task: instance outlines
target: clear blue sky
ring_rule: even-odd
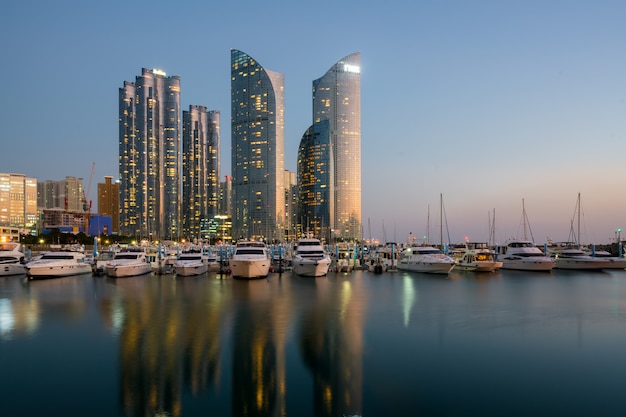
[[[342,57],[360,50],[362,59],[362,169],[364,237],[404,241],[409,231],[420,237],[430,229],[432,241],[439,242],[439,200],[442,193],[451,241],[488,240],[489,217],[495,208],[497,241],[519,235],[523,198],[536,242],[568,240],[577,194],[582,193],[583,221],[582,242],[604,243],[615,237],[615,228],[626,227],[626,24],[626,1],[483,1],[447,0],[366,2],[362,1],[177,1],[9,1],[4,2],[0,28],[2,92],[0,96],[0,172],[22,173],[42,180],[81,176],[86,187],[92,163],[96,163],[90,198],[95,200],[96,184],[106,175],[117,176],[118,132],[118,88],[141,73],[141,67],[156,68],[181,77],[183,110],[193,103],[222,111],[222,175],[230,174],[230,48],[241,49],[266,68],[285,74],[286,118],[286,168],[295,172],[297,145],[311,121],[311,84]]]

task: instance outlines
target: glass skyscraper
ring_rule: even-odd
[[[156,240],[178,239],[180,235],[180,147],[181,143],[180,132],[180,76],[167,76],[163,71],[143,68],[142,75],[137,77],[135,82],[125,82],[124,87],[119,89],[119,163],[120,197],[120,230],[121,234]]]
[[[312,227],[320,230],[320,237],[328,237],[333,239],[354,240],[361,240],[361,134],[360,111],[360,53],[357,52],[344,57],[329,69],[323,77],[313,81],[313,125],[305,134],[301,142],[298,161],[299,179],[303,181],[300,187],[300,200],[303,228]],[[307,150],[307,145],[313,148]]]
[[[284,239],[286,222],[285,216],[284,155],[284,75],[264,68],[254,59],[245,53],[238,50],[231,50],[231,106],[233,238],[263,238],[269,241]]]
[[[206,107],[193,105],[183,114],[182,191],[183,191],[182,208],[183,236],[191,240],[198,238],[207,238],[209,233],[208,226],[212,218],[218,214],[218,205],[220,197],[219,187],[220,183],[220,111],[207,111]]]
[[[331,222],[331,214],[334,208],[334,199],[332,194],[333,174],[333,160],[329,134],[329,120],[324,120],[309,127],[302,137],[298,151],[297,174],[298,194],[299,198],[297,223],[301,226],[300,233],[312,232],[318,237],[330,240],[332,227],[334,226]]]

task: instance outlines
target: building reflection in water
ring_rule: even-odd
[[[119,335],[119,359],[120,399],[125,415],[132,417],[160,415],[183,416],[183,392],[189,391],[192,395],[201,396],[219,388],[220,381],[230,381],[230,411],[233,416],[287,416],[288,401],[301,402],[300,392],[289,395],[287,385],[286,350],[291,328],[296,323],[300,326],[295,332],[303,361],[313,378],[313,414],[320,416],[360,415],[362,410],[363,358],[363,328],[365,297],[361,281],[350,276],[334,275],[325,278],[274,277],[270,280],[238,281],[230,279],[200,282],[189,278],[177,279],[170,276],[151,276],[144,279],[106,279],[107,287],[114,289],[110,295],[100,299],[101,312],[111,330]],[[230,375],[221,375],[221,362],[230,357]],[[299,280],[297,294],[292,290],[293,280]],[[227,334],[232,334],[232,340],[223,340]]]
[[[167,415],[172,416],[182,416],[182,390],[185,386],[195,395],[205,391],[213,384],[218,384],[220,371],[220,337],[224,306],[228,303],[221,291],[210,291],[205,294],[197,294],[198,286],[184,284],[170,276],[127,279],[106,280],[120,288],[119,295],[125,299],[120,303],[115,297],[103,300],[103,308],[108,311],[104,316],[109,318],[112,326],[123,317],[123,322],[119,334],[120,341],[119,364],[121,406],[127,416]],[[123,313],[117,310],[123,307]]]
[[[303,313],[299,337],[301,354],[307,367],[313,375],[314,416],[327,416],[362,415],[363,353],[363,324],[366,302],[361,280],[354,280],[349,276],[338,275],[329,279],[344,279],[339,292],[328,290],[337,286],[328,286],[328,279],[311,281],[315,288],[315,297],[311,297],[311,302]]]

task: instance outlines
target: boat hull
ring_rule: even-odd
[[[144,275],[150,273],[152,269],[150,264],[146,262],[143,262],[139,264],[119,264],[109,263],[106,267],[107,275],[110,277],[118,278],[138,276]]]
[[[202,262],[203,263],[184,265],[175,265],[174,268],[176,275],[181,276],[191,276],[200,275],[206,273],[208,269],[206,263]]]
[[[84,263],[86,264],[66,265],[61,266],[47,265],[38,265],[27,267],[26,270],[27,274],[30,279],[44,279],[57,278],[91,273],[91,265]]]
[[[26,270],[23,264],[17,263],[8,263],[6,264],[0,264],[0,277],[5,276],[21,275],[26,274]]]
[[[406,271],[426,273],[435,274],[449,274],[455,266],[455,263],[439,262],[399,262],[397,265],[397,269]]]
[[[304,259],[300,259],[296,257],[292,260],[292,271],[296,274],[301,276],[310,277],[319,277],[327,275],[329,268],[331,263],[330,258],[325,258],[320,260]]]
[[[503,259],[502,269],[514,270],[529,271],[537,271],[548,272],[552,270],[555,266],[555,262],[549,259],[541,260],[515,259]]]
[[[555,264],[554,269],[581,270],[602,270],[608,268],[609,262],[598,259],[584,259],[562,258],[558,258]]]
[[[232,277],[240,279],[258,279],[266,277],[269,275],[270,263],[270,258],[264,258],[265,259],[242,260],[244,259],[239,260],[231,259],[229,265]]]

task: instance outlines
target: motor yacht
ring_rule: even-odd
[[[131,248],[127,249],[123,249],[115,254],[114,258],[106,265],[106,271],[108,276],[117,278],[122,277],[128,277],[144,275],[150,273],[152,269],[151,265],[144,251],[139,248]]]
[[[330,255],[324,249],[320,240],[312,237],[306,237],[298,240],[293,252],[292,261],[292,270],[296,275],[311,277],[319,277],[327,274],[331,263]]]
[[[25,265],[26,273],[30,279],[41,279],[63,277],[91,273],[91,265],[84,260],[85,255],[81,252],[67,251],[60,251],[56,252],[49,252],[43,253],[39,259],[30,261]]]
[[[555,260],[554,268],[557,269],[582,270],[600,270],[609,268],[610,261],[602,259],[598,257],[593,257],[587,254],[575,244],[563,244],[549,248],[549,253]]]
[[[229,267],[233,278],[248,279],[262,278],[268,276],[270,267],[271,260],[268,253],[267,247],[264,242],[258,241],[241,241],[236,244],[235,250],[232,256],[229,260]]]
[[[173,265],[176,275],[181,276],[189,276],[200,275],[207,272],[208,268],[208,262],[207,257],[200,252],[185,252],[181,254]]]
[[[465,251],[457,262],[456,268],[462,270],[480,272],[493,272],[499,269],[503,266],[503,262],[496,260],[496,253],[488,247],[487,243],[467,242]]]
[[[502,261],[502,269],[520,270],[529,271],[551,271],[555,265],[556,261],[554,258],[548,256],[529,240],[508,240],[505,245],[498,248],[498,252],[497,259]]]
[[[601,259],[608,262],[608,263],[605,269],[626,269],[626,258],[612,255],[611,253],[605,250],[598,250],[592,249],[591,251],[587,251],[586,254],[596,258]]]
[[[105,250],[100,252],[92,259],[92,273],[97,276],[101,276],[106,274],[106,265],[111,262],[114,258],[117,252],[113,250]]]
[[[443,274],[447,274],[452,271],[456,264],[453,258],[446,255],[438,248],[431,246],[407,246],[400,253],[397,265],[398,270],[429,273]]]
[[[24,264],[24,255],[20,250],[20,244],[17,242],[5,242],[0,244],[0,276],[7,276],[25,274],[26,270]]]

